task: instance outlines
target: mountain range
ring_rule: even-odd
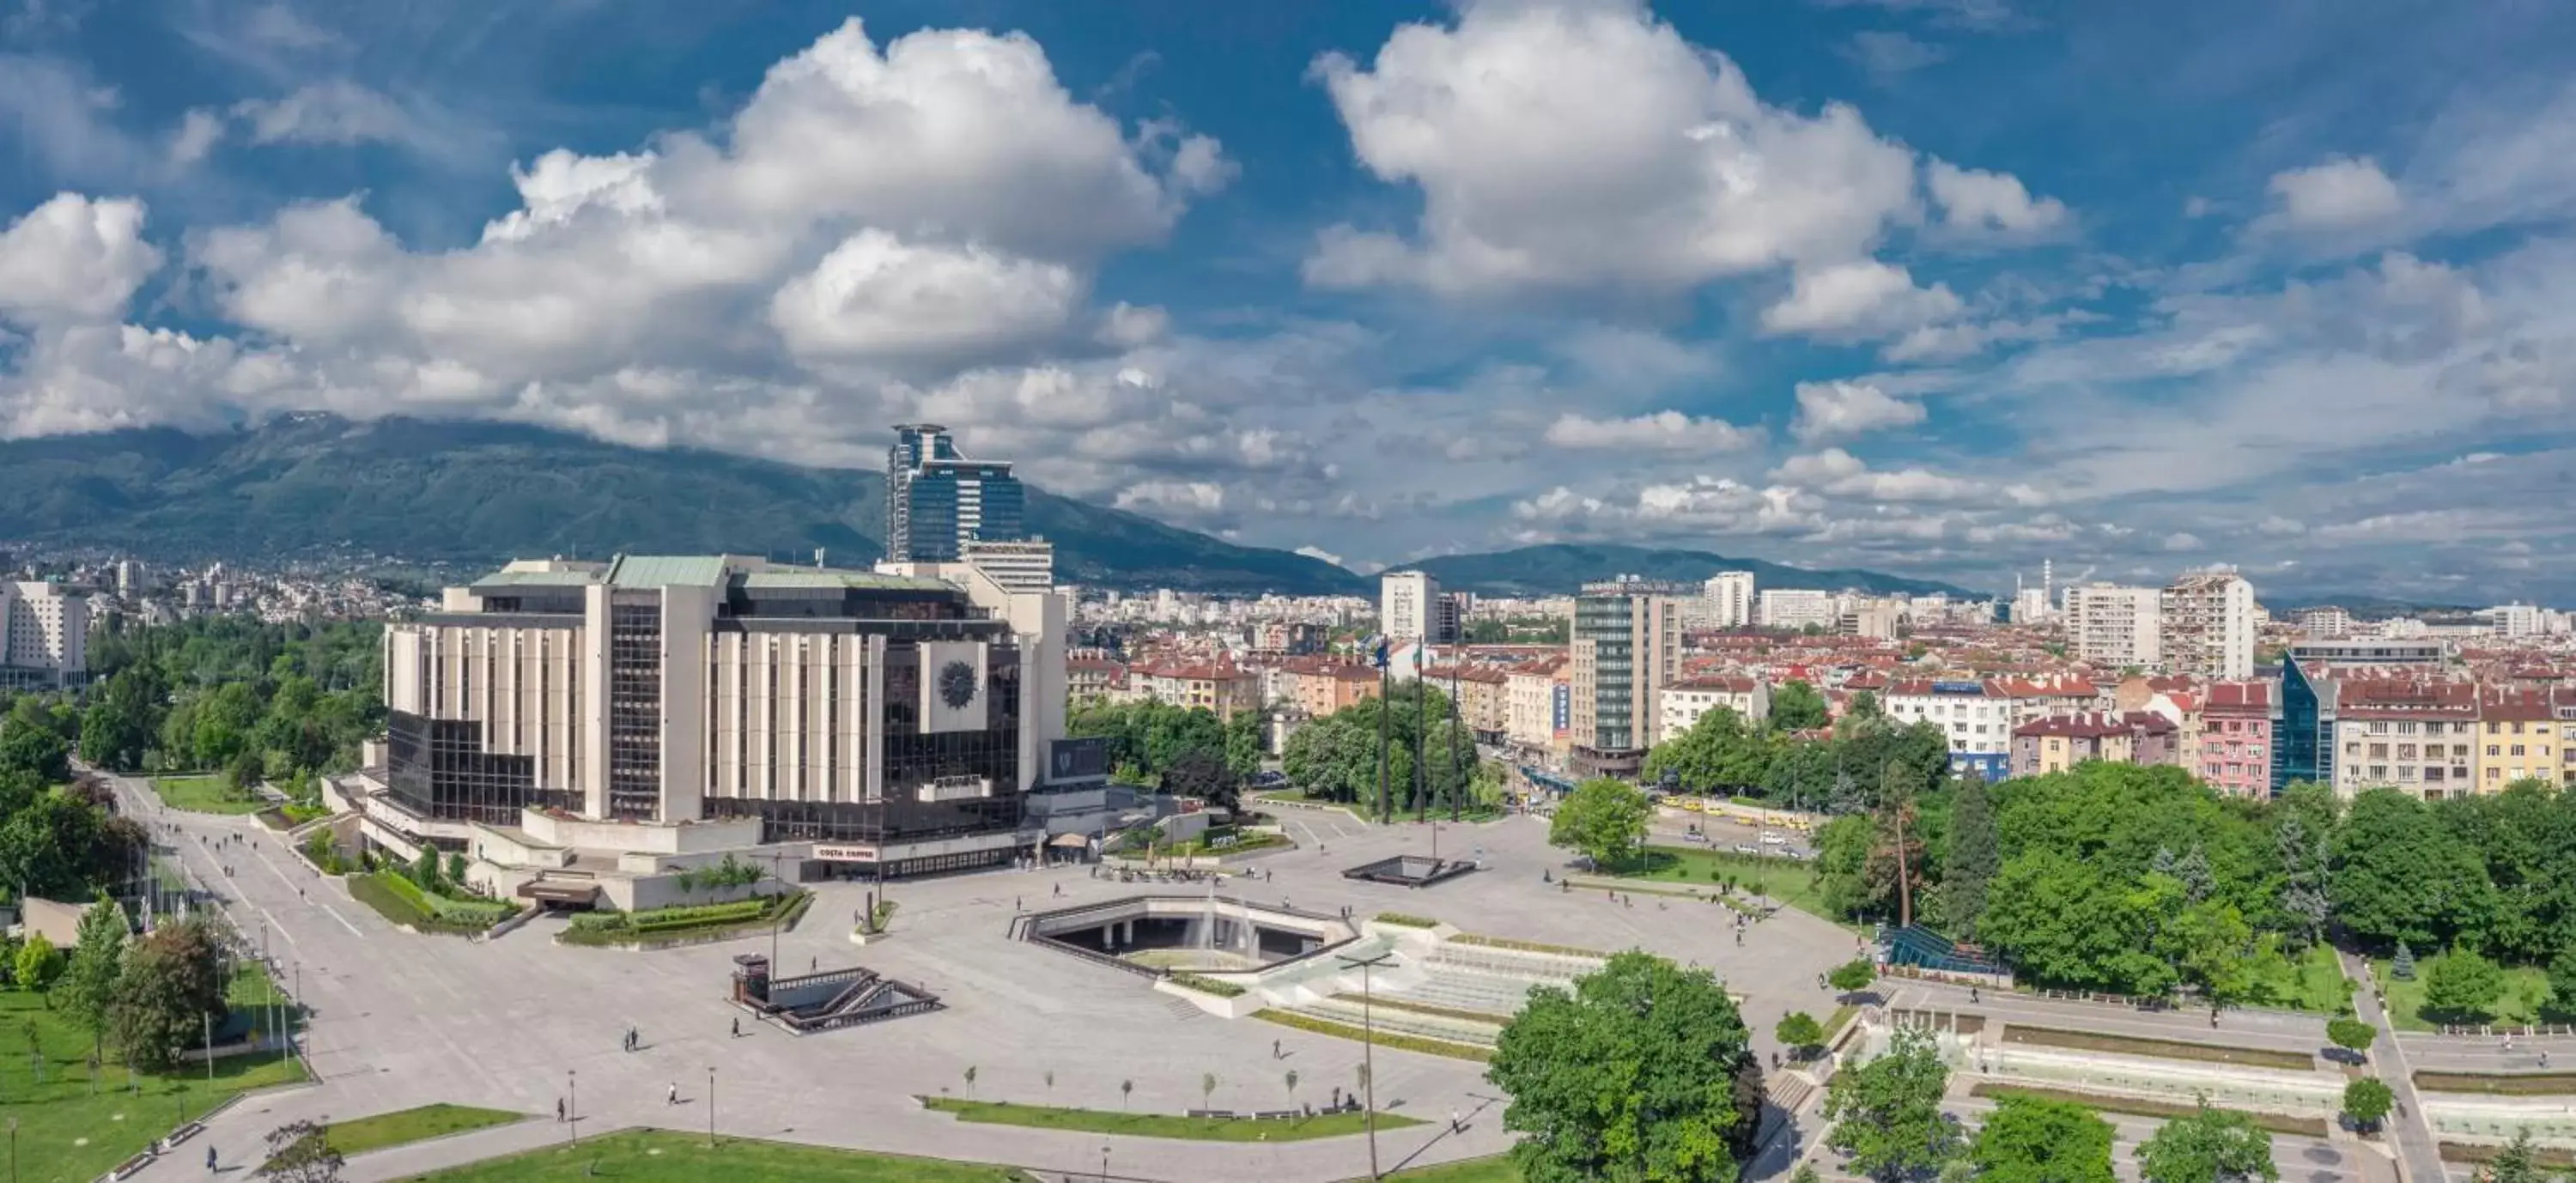
[[[311,412],[280,416],[248,428],[199,434],[157,427],[0,442],[0,539],[120,552],[166,561],[340,557],[432,566],[473,566],[521,556],[731,552],[807,561],[819,547],[835,566],[863,566],[881,557],[885,484],[879,471],[813,468],[700,449],[630,447],[530,425],[392,418],[363,421]],[[1031,487],[1027,499],[1028,527],[1055,543],[1059,578],[1087,584],[1240,593],[1373,594],[1376,581],[1306,554],[1241,545]],[[1966,594],[1946,585],[1864,571],[1815,571],[1699,552],[1550,544],[1494,554],[1451,555],[1418,563],[1452,589],[1511,595],[1572,593],[1582,582],[1621,573],[1697,581],[1718,570],[1753,570],[1760,586]]]
[[[1443,556],[1403,565],[1430,573],[1445,590],[1467,590],[1481,595],[1524,596],[1571,594],[1582,584],[1625,574],[1653,580],[1699,583],[1720,571],[1748,571],[1754,575],[1756,588],[1855,590],[1876,594],[1943,595],[1980,600],[1983,596],[1948,584],[1856,569],[1810,569],[1705,552],[1616,545],[1544,544],[1500,552]]]

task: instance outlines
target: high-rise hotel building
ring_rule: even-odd
[[[872,864],[893,874],[1003,861],[1014,849],[1024,794],[1045,772],[1046,743],[1063,735],[1063,599],[1051,592],[1015,591],[965,563],[911,565],[904,575],[790,568],[738,556],[624,556],[608,562],[524,560],[446,594],[441,610],[387,626],[384,644],[388,743],[383,782],[411,831],[449,833],[439,822],[506,828],[474,839],[512,842],[524,815],[622,825],[634,848],[654,847],[645,830],[753,821],[758,843],[815,841],[821,858]]]

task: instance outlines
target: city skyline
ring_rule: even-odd
[[[2560,147],[2571,14],[2539,10],[2264,13],[1951,3],[1780,5],[1745,15],[1573,1],[1343,7],[1241,29],[1185,12],[1086,22],[1041,5],[808,7],[512,14],[464,3],[388,14],[287,5],[41,6],[0,23],[13,81],[0,145],[26,164],[0,183],[0,432],[19,437],[149,423],[204,427],[305,408],[531,421],[625,440],[875,468],[893,422],[940,421],[1043,488],[1363,569],[1542,540],[1614,541],[1915,574],[1997,589],[2052,556],[2067,579],[2160,580],[2180,566],[2232,563],[2262,585],[2464,602],[2568,598],[2575,559],[2548,506],[2568,465],[2566,227],[2576,196]]]

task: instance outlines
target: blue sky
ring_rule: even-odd
[[[2266,591],[2576,601],[2568,504],[2576,356],[2576,6],[2501,3],[2039,4],[2024,0],[1834,0],[1646,5],[1613,0],[1201,3],[152,3],[4,0],[0,18],[0,431],[27,436],[159,423],[205,428],[295,409],[506,419],[816,463],[874,465],[893,422],[928,416],[1055,490],[1365,569],[1427,555],[1558,540],[1622,541],[1927,574],[1995,588],[2053,556],[2060,572],[2130,580],[2234,563]]]

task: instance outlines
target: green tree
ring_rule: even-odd
[[[2485,863],[2473,847],[2439,823],[2428,804],[2397,789],[2366,790],[2354,798],[2347,821],[2336,836],[2330,894],[2335,919],[2358,939],[2383,947],[2402,941],[2418,946],[2443,945],[2487,930],[2495,914],[2494,894]]]
[[[2400,941],[2392,961],[2390,971],[2392,978],[2399,981],[2415,981],[2418,975],[2417,961],[2408,942]]]
[[[2279,1175],[2272,1155],[2271,1138],[2243,1113],[2211,1108],[2204,1098],[2194,1113],[2168,1120],[2138,1149],[2137,1157],[2145,1183],[2277,1183]]]
[[[461,852],[452,852],[447,855],[445,873],[447,882],[461,889],[465,885],[468,865],[465,855]],[[730,881],[738,872],[732,855],[728,854],[726,863],[718,867],[720,876],[728,880],[726,886],[738,886],[742,884]]]
[[[338,1183],[345,1163],[343,1155],[329,1144],[327,1126],[311,1120],[299,1120],[277,1128],[265,1136],[266,1158],[253,1174],[253,1178],[284,1183]]]
[[[1540,986],[1498,1039],[1486,1077],[1511,1095],[1504,1127],[1527,1134],[1510,1154],[1530,1183],[1575,1183],[1593,1180],[1731,1181],[1749,1150],[1760,1112],[1759,1071],[1738,1009],[1712,974],[1636,950],[1613,955],[1601,970],[1577,979],[1571,990]],[[1749,1073],[1757,1085],[1748,1091],[1741,1083]]]
[[[78,938],[67,969],[55,989],[70,1017],[93,1033],[95,1047],[103,1050],[128,940],[128,919],[117,903],[101,895],[84,912],[78,926]]]
[[[1975,941],[1991,884],[2000,869],[2000,855],[1989,786],[1980,778],[1972,776],[1961,780],[1952,795],[1948,850],[1943,865],[1943,881],[1940,896],[1941,915],[1955,938]]]
[[[2365,1131],[2375,1130],[2391,1111],[2394,1103],[2393,1090],[2383,1081],[2374,1077],[2362,1077],[2349,1081],[2343,1095],[2341,1111],[2354,1122],[2356,1128]]]
[[[2111,1183],[2115,1178],[2113,1163],[2114,1128],[2086,1107],[2067,1102],[2010,1095],[2001,1098],[1975,1138],[1970,1154],[1979,1183]]]
[[[1857,958],[1849,962],[1836,966],[1828,975],[1828,983],[1849,1001],[1849,996],[1866,989],[1877,979],[1875,963],[1866,958]]]
[[[2572,946],[2550,961],[2547,972],[2555,1011],[2562,1017],[2576,1017],[2576,946]]]
[[[224,1006],[217,941],[201,921],[164,925],[128,950],[111,1015],[114,1041],[136,1065],[155,1069],[169,1064],[180,1050],[203,1039],[204,1024],[223,1016]]]
[[[63,738],[52,731],[12,717],[0,731],[0,771],[17,770],[29,772],[48,784],[64,782],[71,778],[68,760],[69,749]]]
[[[2354,1054],[2357,1060],[2365,1056],[2376,1040],[2377,1028],[2370,1023],[2351,1017],[2337,1017],[2329,1020],[2327,1027],[2328,1038],[2336,1046]]]
[[[0,824],[0,883],[35,898],[76,899],[91,895],[107,873],[121,866],[126,851],[114,848],[103,811],[88,802],[56,790],[44,794]]]
[[[2248,987],[2248,964],[2253,952],[2253,931],[2234,906],[2209,900],[2189,905],[2160,929],[2157,937],[2175,966],[2179,980],[2199,988],[2213,1011],[2240,1001]]]
[[[1801,731],[1825,727],[1830,722],[1830,713],[1822,694],[1813,686],[1805,681],[1792,679],[1783,683],[1772,692],[1768,721],[1774,730]]]
[[[1549,844],[1575,850],[1591,858],[1596,866],[1608,872],[1628,865],[1641,851],[1653,810],[1645,791],[1616,779],[1600,778],[1583,782],[1559,804],[1550,824]]]
[[[234,756],[227,768],[227,783],[233,794],[238,797],[249,797],[265,777],[266,768],[264,758],[258,751],[245,749]]]
[[[1669,772],[1680,786],[1694,793],[1760,787],[1773,760],[1773,745],[1769,736],[1748,726],[1733,710],[1721,707],[1704,712],[1689,730],[1666,740],[1649,753],[1642,771],[1648,782],[1661,781]]]
[[[33,992],[45,992],[57,981],[64,969],[64,955],[40,932],[32,932],[17,950],[13,964],[14,979],[20,988]]]
[[[1808,1058],[1824,1041],[1826,1033],[1818,1020],[1806,1012],[1800,1011],[1786,1014],[1775,1027],[1775,1038],[1800,1058]]]
[[[2515,1138],[2488,1164],[2486,1183],[2549,1183],[2538,1164],[2529,1129],[2525,1127],[2517,1130]]]
[[[1239,803],[1238,782],[1220,753],[1202,749],[1193,749],[1180,753],[1162,773],[1162,786],[1165,791],[1179,795],[1201,798],[1216,806],[1232,809]]]
[[[2505,987],[2504,973],[2495,963],[2472,949],[2455,948],[2435,963],[2426,983],[2423,1009],[2433,1016],[2461,1022],[2478,1022],[2489,1018]]]
[[[1939,1110],[1949,1076],[1930,1035],[1915,1029],[1897,1030],[1887,1052],[1859,1066],[1838,1072],[1828,1084],[1824,1114],[1834,1125],[1826,1143],[1849,1156],[1852,1170],[1883,1183],[1936,1171],[1960,1153],[1959,1132]]]
[[[1233,717],[1225,721],[1224,761],[1233,781],[1239,784],[1259,775],[1266,749],[1266,723],[1268,712],[1263,710],[1238,710]]]

